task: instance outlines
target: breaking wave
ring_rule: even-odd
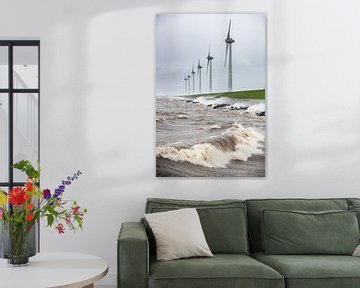
[[[209,129],[210,130],[217,130],[222,128],[222,126],[218,124],[214,124],[210,126]]]
[[[231,103],[227,102],[230,100],[227,98],[223,98],[205,97],[199,97],[192,100],[193,103],[198,103],[203,105],[206,106],[224,105],[228,105]]]
[[[265,112],[265,104],[263,103],[259,103],[254,105],[253,105],[247,108],[247,112],[254,113],[260,113]]]
[[[234,110],[245,110],[250,113],[258,115],[265,112],[265,104],[262,100],[242,99],[242,100],[223,97],[218,97],[220,98],[201,96],[203,97],[191,98],[184,98],[180,100],[196,104],[200,104],[207,107],[211,107],[215,109],[220,108],[224,108]]]
[[[232,109],[241,110],[245,110],[249,108],[249,104],[241,102],[237,102],[233,104],[229,107]]]
[[[188,117],[189,116],[185,113],[179,113],[175,116],[179,119],[187,119]]]
[[[189,147],[169,146],[158,146],[156,150],[156,156],[165,158],[177,162],[186,162],[207,167],[218,168],[224,168],[233,160],[247,161],[252,155],[262,155],[263,151],[261,141],[264,141],[264,136],[251,128],[245,128],[237,124],[216,136],[211,137],[207,140]]]

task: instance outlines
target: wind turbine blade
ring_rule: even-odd
[[[226,44],[226,52],[225,59],[224,68],[226,66],[227,56],[228,54],[229,44]]]
[[[208,71],[210,60],[207,61],[207,65],[206,76],[208,73]]]
[[[230,38],[230,33],[231,25],[231,21],[230,19],[228,30],[227,38]]]

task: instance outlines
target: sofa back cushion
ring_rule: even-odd
[[[359,227],[360,229],[360,199],[356,198],[348,198],[347,201],[348,199],[349,210],[351,211],[355,211],[357,215]]]
[[[250,240],[251,247],[253,252],[263,251],[261,243],[261,231],[260,227],[261,221],[261,215],[260,211],[265,209],[286,210],[311,211],[319,211],[342,210],[348,210],[348,205],[346,199],[255,199],[253,200],[246,200],[247,211],[248,215],[249,232]]]
[[[184,208],[196,208],[199,216],[205,237],[210,249],[214,253],[228,253],[247,254],[249,253],[249,249],[247,233],[247,216],[245,202],[241,200],[227,200],[205,201],[182,200],[166,199],[152,198],[147,200],[146,207],[146,213],[151,213],[162,212]],[[149,229],[147,229],[152,250],[154,249],[154,239]]]
[[[355,212],[344,210],[336,211],[314,212],[293,211],[283,210],[262,210],[262,236],[263,248],[268,255],[276,255],[285,254],[289,255],[306,254],[352,255],[359,242],[359,236],[360,236],[357,217]]]
[[[348,204],[350,207],[353,206],[360,206],[360,198],[348,198],[347,200]]]

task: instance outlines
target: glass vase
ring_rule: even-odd
[[[1,228],[0,257],[8,260],[8,266],[23,266],[28,265],[29,261],[29,257],[36,255],[37,249],[37,239],[36,235],[37,225],[36,223],[30,227],[28,222],[13,222],[1,221]]]

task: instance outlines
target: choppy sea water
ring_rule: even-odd
[[[201,97],[196,98],[188,97],[156,97],[156,176],[161,177],[217,177],[221,176],[228,177],[236,176],[253,177],[265,177],[265,100],[243,100],[227,98]]]

